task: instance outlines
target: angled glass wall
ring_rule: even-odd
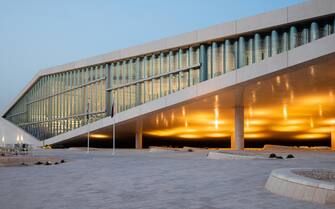
[[[45,139],[71,130],[93,121],[99,120],[105,116],[105,66],[96,66],[43,76],[35,84],[6,115],[8,119],[39,139]]]
[[[113,102],[115,114],[159,98],[204,81],[254,63],[316,40],[334,33],[335,23],[334,17],[327,17],[321,19],[304,22],[298,24],[269,29],[268,31],[256,32],[240,36],[187,46],[176,49],[167,50],[97,65],[48,75],[41,77],[5,115],[6,118],[41,140],[49,138],[111,115]]]

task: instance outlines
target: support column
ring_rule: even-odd
[[[331,150],[335,150],[335,130],[332,130],[331,133]]]
[[[235,106],[234,111],[233,128],[233,132],[231,138],[231,149],[236,150],[240,150],[244,149],[244,103],[243,99],[244,93],[244,88],[240,88],[235,90]]]
[[[235,150],[239,150],[244,149],[244,107],[242,106],[236,106],[234,110],[234,121],[233,125],[234,127],[233,132],[231,138],[231,149]]]
[[[142,120],[138,120],[136,123],[135,141],[135,145],[136,149],[142,149],[143,142],[142,133],[143,129]]]

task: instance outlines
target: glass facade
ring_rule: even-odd
[[[48,75],[41,77],[5,115],[6,118],[41,140],[49,138],[111,115],[113,103],[116,114],[117,113],[156,99],[228,72],[260,61],[267,58],[334,33],[335,23],[334,18],[325,18],[320,20],[314,20],[300,24],[263,31],[227,39],[217,40],[177,49],[169,50],[97,65]]]
[[[95,121],[105,117],[105,79],[106,66],[101,65],[99,66],[91,67],[43,76],[35,84],[6,115],[8,119],[39,139],[44,139],[49,138],[76,128],[86,124],[90,121]]]

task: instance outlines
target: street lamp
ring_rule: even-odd
[[[90,98],[88,98],[87,109],[87,115],[88,127],[87,142],[87,153],[89,153],[90,149],[89,151],[90,147],[90,126],[89,128],[90,122],[90,114],[89,116],[90,112],[90,108],[89,110],[90,106]]]
[[[2,136],[2,146],[5,147],[5,138],[6,137]]]

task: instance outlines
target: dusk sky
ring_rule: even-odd
[[[75,0],[71,1],[65,0],[50,1],[44,0],[21,1],[15,0],[0,0],[0,89],[0,113],[27,84],[39,70],[50,67],[132,46],[150,41],[191,31],[216,24],[249,16],[298,3],[303,1],[301,0],[177,0],[160,1],[154,0],[109,0],[83,1]]]

